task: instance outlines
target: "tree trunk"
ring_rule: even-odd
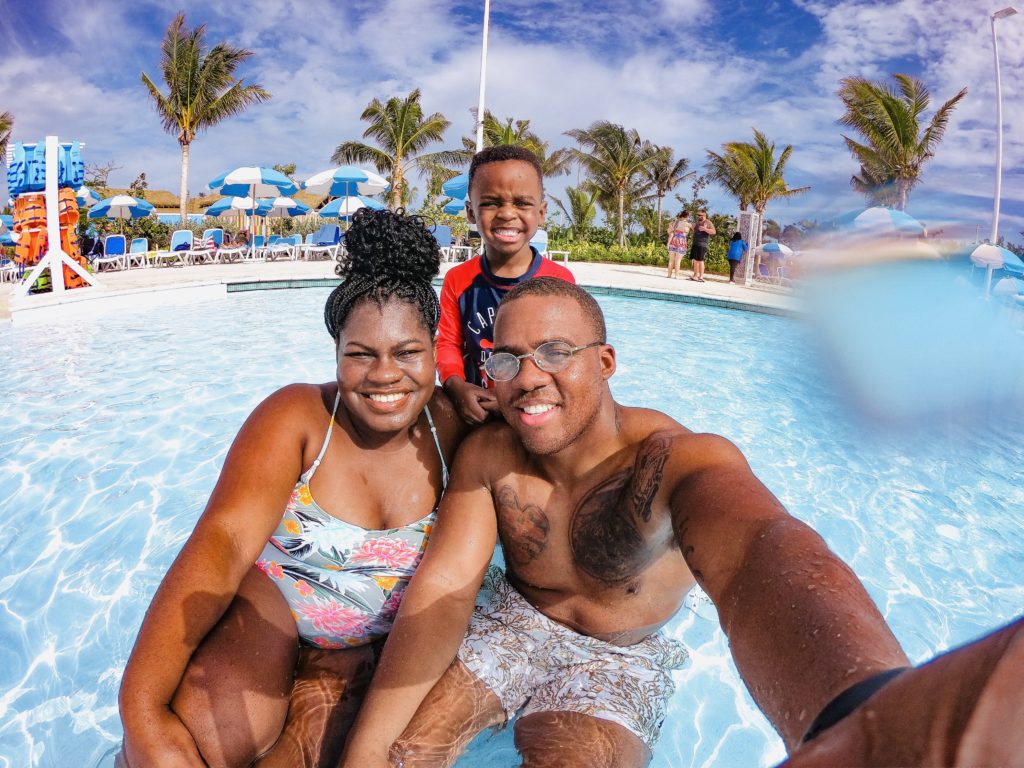
[[[181,144],[182,150],[181,176],[180,185],[180,213],[182,225],[187,222],[187,186],[190,144],[186,143]]]
[[[661,231],[660,227],[662,222],[662,204],[664,195],[659,193],[657,197],[658,202],[657,209],[656,232],[659,239],[661,236]]]
[[[621,188],[618,193],[618,233],[619,247],[624,249],[624,192]]]
[[[392,174],[392,182],[390,206],[391,210],[397,210],[401,205],[401,193],[404,182],[402,167],[402,160],[401,156],[396,156],[394,162]]]
[[[908,195],[908,183],[906,179],[900,178],[897,181],[899,198],[898,201],[898,210],[902,212],[905,211]]]

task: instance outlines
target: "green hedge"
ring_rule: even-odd
[[[663,245],[650,243],[642,245],[628,245],[623,248],[582,240],[557,239],[549,241],[548,250],[569,251],[571,261],[632,264],[667,267],[668,259],[667,248]],[[706,271],[710,273],[728,275],[729,270],[726,258],[726,245],[724,239],[716,237],[711,240],[705,265]],[[683,262],[683,268],[691,269],[691,261],[687,257]]]

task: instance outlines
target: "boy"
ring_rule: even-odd
[[[469,202],[466,218],[477,226],[484,244],[484,254],[452,268],[445,276],[441,294],[441,313],[437,345],[437,364],[440,381],[463,419],[472,425],[482,423],[498,406],[481,367],[490,354],[493,343],[493,320],[502,297],[511,288],[534,277],[549,276],[576,283],[570,271],[541,256],[530,244],[546,213],[541,167],[535,155],[520,147],[500,145],[485,149],[475,155],[469,168]]]

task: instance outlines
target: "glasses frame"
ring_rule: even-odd
[[[538,369],[546,373],[553,374],[560,373],[569,365],[577,352],[605,344],[602,340],[569,348],[565,365],[554,370],[551,370],[540,362],[536,355],[542,347],[553,344],[568,345],[568,342],[557,340],[545,342],[539,345],[531,352],[515,355],[509,352],[498,352],[487,359],[481,367],[490,380],[496,382],[512,381],[521,372],[521,361],[525,358],[531,358]],[[516,361],[516,370],[510,377],[501,379],[494,378],[488,370],[488,364],[495,356],[507,355]]]

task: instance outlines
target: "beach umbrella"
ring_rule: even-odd
[[[992,274],[994,270],[1002,269],[1011,274],[1024,277],[1024,261],[1014,253],[1005,248],[986,243],[966,248],[966,254],[974,266],[986,268],[986,283],[985,290],[986,294],[991,292]]]
[[[14,233],[7,231],[3,231],[5,232],[0,233],[0,246],[13,246],[17,243]]]
[[[389,189],[390,185],[385,178],[376,173],[351,166],[345,165],[315,174],[302,183],[302,188],[314,194],[336,197],[342,197],[379,194]]]
[[[301,216],[309,213],[312,209],[307,205],[301,202],[285,196],[281,196],[273,199],[261,199],[257,201],[260,208],[265,208],[267,212],[266,215],[272,218],[283,218]]]
[[[13,227],[13,215],[0,215],[0,234],[5,233],[9,229]]]
[[[228,212],[235,211],[251,215],[262,216],[267,215],[268,206],[264,205],[263,201],[246,196],[232,196],[222,198],[211,205],[205,211],[205,215],[216,217]]]
[[[294,194],[299,188],[294,183],[280,172],[270,168],[260,167],[240,167],[218,176],[208,184],[208,189],[226,196],[240,196],[263,197]]]
[[[878,206],[852,211],[835,218],[835,224],[839,229],[866,235],[921,235],[925,234],[924,226],[913,217],[901,211]]]
[[[442,190],[445,195],[454,198],[463,199],[468,197],[469,181],[469,177],[468,172],[457,175],[442,185]]]
[[[771,254],[774,256],[783,256],[788,257],[794,255],[794,251],[789,247],[781,243],[775,242],[767,242],[756,248],[755,250],[764,254]]]
[[[87,208],[92,206],[101,201],[102,197],[95,191],[89,187],[82,185],[76,192],[76,198],[80,208]]]
[[[363,196],[350,196],[334,199],[319,210],[320,217],[335,218],[349,218],[357,211],[365,207],[378,210],[382,210],[386,207],[377,200]]]
[[[109,218],[121,220],[121,230],[123,233],[123,220],[143,218],[150,216],[155,216],[155,209],[152,204],[142,199],[127,195],[116,195],[112,197],[104,199],[92,206],[88,214],[87,219]]]
[[[466,213],[466,200],[452,200],[445,204],[442,209],[445,214],[456,216],[461,216],[465,217]]]

